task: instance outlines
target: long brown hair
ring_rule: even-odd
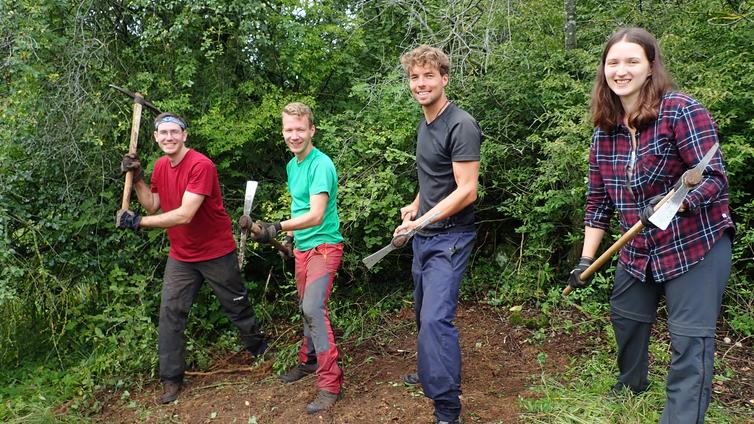
[[[625,113],[619,97],[610,88],[607,84],[605,74],[605,59],[611,47],[615,44],[622,41],[636,44],[641,46],[650,64],[651,72],[641,89],[638,100],[638,108],[627,117],[628,126],[635,128],[641,128],[657,118],[661,101],[664,94],[673,88],[673,82],[665,69],[660,49],[657,41],[653,35],[643,29],[635,27],[621,29],[614,33],[606,43],[597,69],[595,81],[591,96],[591,116],[595,127],[608,131],[616,127]]]

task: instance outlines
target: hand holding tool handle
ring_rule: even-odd
[[[270,244],[282,253],[288,256],[292,256],[292,254],[287,247],[286,247],[280,242],[273,238],[270,240]],[[255,222],[251,225],[251,231],[256,235],[261,234],[263,230],[261,226]]]
[[[613,255],[619,251],[622,247],[637,235],[638,235],[644,227],[644,225],[640,219],[614,243],[599,256],[579,277],[580,281],[585,281],[611,259]],[[675,188],[669,191],[658,203],[655,208],[661,207],[666,201],[672,197],[676,190]],[[562,290],[562,295],[567,296],[574,290],[569,284]]]

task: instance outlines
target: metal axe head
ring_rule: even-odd
[[[243,215],[250,215],[258,184],[258,181],[247,181],[246,186],[244,200]]]
[[[688,170],[681,176],[680,185],[675,193],[649,217],[649,221],[662,230],[666,229],[680,208],[685,197],[689,191],[701,182],[702,178],[702,173],[709,163],[719,147],[719,143],[715,143],[708,151],[701,160],[695,167]]]
[[[362,261],[367,268],[370,269],[378,262],[388,254],[393,251],[401,248],[405,246],[408,240],[412,238],[414,234],[428,226],[441,212],[437,212],[435,213],[408,232],[399,234],[394,237],[389,244],[378,251],[364,258]]]
[[[115,89],[128,97],[132,98],[134,103],[138,103],[149,108],[158,115],[162,112],[154,105],[150,102],[145,99],[140,93],[134,93],[113,84],[109,84],[110,87]]]

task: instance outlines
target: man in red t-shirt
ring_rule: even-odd
[[[159,351],[160,375],[164,390],[160,400],[163,404],[174,401],[182,387],[185,368],[185,347],[184,330],[191,305],[205,278],[219,299],[225,313],[239,331],[246,348],[254,355],[261,355],[267,349],[267,345],[259,328],[238,265],[230,218],[224,209],[217,171],[211,159],[185,146],[187,134],[185,121],[177,115],[163,112],[155,120],[154,138],[164,154],[155,164],[150,186],[145,183],[143,169],[136,154],[125,155],[122,164],[123,172],[133,171],[135,188],[139,202],[151,215],[160,209],[162,213],[143,217],[129,210],[119,210],[116,216],[116,227],[134,229],[141,228],[166,228],[170,244],[169,257],[166,264],[159,319]]]

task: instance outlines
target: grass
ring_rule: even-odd
[[[650,345],[650,391],[637,395],[629,394],[611,397],[606,394],[616,381],[617,371],[614,340],[610,346],[604,341],[593,350],[589,356],[576,357],[572,360],[570,369],[561,375],[546,375],[542,373],[539,381],[531,390],[539,396],[535,399],[521,399],[520,402],[525,413],[521,416],[526,423],[573,423],[649,424],[658,422],[665,402],[665,378],[670,358],[668,340],[653,340]],[[718,424],[741,424],[754,422],[754,415],[751,410],[738,410],[727,407],[716,401],[713,395],[713,401],[706,414],[706,422]],[[718,363],[715,369],[725,368],[725,363]],[[608,338],[613,339],[611,331]]]

